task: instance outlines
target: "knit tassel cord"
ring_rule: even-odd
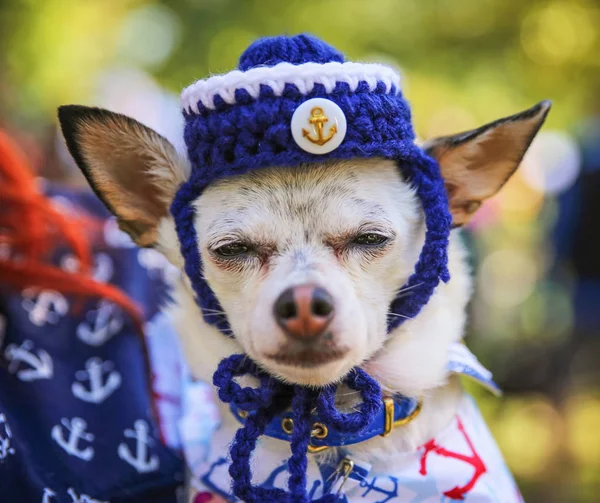
[[[346,433],[359,433],[371,424],[382,405],[381,390],[377,382],[361,369],[353,369],[344,380],[344,384],[361,394],[363,400],[356,412],[342,413],[335,408],[335,394],[337,386],[327,386],[320,389],[315,389],[297,385],[293,386],[285,385],[263,372],[245,355],[233,355],[221,361],[213,377],[213,383],[218,389],[219,398],[224,402],[233,404],[249,413],[245,423],[237,432],[230,450],[231,463],[229,469],[234,495],[246,503],[337,503],[344,500],[339,495],[327,494],[312,501],[306,490],[307,450],[310,442],[313,419],[312,412],[315,407],[321,421]],[[287,491],[276,488],[265,488],[253,485],[250,461],[258,439],[264,432],[267,425],[285,405],[277,401],[290,395],[294,425],[291,444],[292,454],[288,461],[289,478]],[[249,375],[259,378],[260,384],[259,388],[241,387],[234,379],[243,375]]]

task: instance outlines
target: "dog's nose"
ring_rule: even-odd
[[[334,304],[331,296],[324,288],[308,285],[302,285],[286,289],[275,302],[274,313],[277,321],[287,334],[293,337],[307,342],[314,339],[323,334],[333,317],[334,311]]]

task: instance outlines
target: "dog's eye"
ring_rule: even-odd
[[[374,233],[365,233],[357,236],[352,242],[353,244],[371,246],[381,245],[388,241],[388,237],[380,234]]]
[[[241,255],[247,253],[250,249],[250,247],[242,243],[232,243],[223,245],[215,249],[214,252],[218,255],[222,257],[233,257]]]

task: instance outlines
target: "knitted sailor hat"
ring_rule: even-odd
[[[194,223],[193,202],[207,186],[218,179],[269,166],[291,166],[337,159],[381,157],[395,160],[405,176],[414,184],[424,210],[427,229],[426,240],[413,274],[404,287],[411,288],[411,295],[399,295],[390,306],[389,329],[396,327],[405,319],[414,317],[426,303],[440,280],[448,281],[447,260],[448,238],[451,222],[445,190],[438,165],[415,145],[409,105],[401,93],[400,78],[395,69],[379,64],[347,62],[339,51],[314,37],[305,34],[290,37],[282,36],[256,40],[241,56],[237,70],[195,82],[182,92],[182,104],[185,121],[184,136],[192,169],[191,177],[180,189],[171,207],[187,271],[206,321],[227,332],[228,324],[226,317],[214,316],[215,311],[222,311],[216,298],[202,275],[202,265]]]

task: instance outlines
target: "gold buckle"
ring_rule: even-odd
[[[327,426],[321,423],[315,422],[313,425],[311,432],[311,437],[319,439],[325,439],[328,435],[328,430]],[[309,453],[318,453],[328,449],[328,446],[314,446],[311,444],[309,444],[307,449]]]
[[[309,444],[307,449],[308,453],[314,454],[317,453],[321,452],[329,448],[329,446],[314,446],[311,444]]]
[[[319,439],[323,439],[327,437],[328,435],[328,430],[327,426],[321,423],[317,422],[316,421],[313,425],[311,432],[311,437],[313,437]]]
[[[294,425],[293,423],[293,419],[288,417],[284,417],[281,422],[281,426],[283,430],[286,434],[292,434]]]
[[[311,433],[311,437],[318,439],[325,439],[328,435],[328,430],[327,426],[319,422],[315,422],[312,427]],[[294,425],[292,418],[286,417],[282,419],[281,426],[284,432],[288,434],[292,434]],[[328,449],[328,446],[316,446],[309,444],[306,450],[310,453],[318,453]]]
[[[393,423],[395,406],[393,398],[388,397],[383,399],[385,411],[385,420],[384,431],[380,436],[385,437],[391,433],[393,429],[394,425]]]
[[[391,433],[394,428],[408,424],[418,416],[422,407],[422,399],[419,399],[417,405],[410,415],[397,421],[394,421],[394,415],[395,403],[393,398],[388,397],[383,399],[385,410],[385,420],[384,431],[380,436],[385,437]]]

